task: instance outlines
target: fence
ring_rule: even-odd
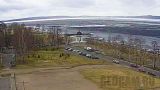
[[[15,65],[15,54],[2,54],[1,52],[0,57],[0,65],[1,65],[6,68],[10,68]]]

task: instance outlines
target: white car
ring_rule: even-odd
[[[79,52],[79,50],[72,50],[75,52]]]
[[[90,47],[84,47],[84,49],[89,50],[93,49]]]
[[[73,50],[73,52],[76,52],[78,50]]]
[[[74,49],[70,48],[67,50],[71,51]]]
[[[119,61],[117,60],[113,60],[113,63],[119,64]]]
[[[91,58],[91,54],[86,54],[86,57]]]

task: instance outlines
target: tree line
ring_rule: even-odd
[[[48,48],[59,48],[62,43],[63,45],[63,38],[58,31],[55,33],[51,33],[49,32],[43,33],[39,31],[33,29],[35,28],[27,27],[26,28],[25,24],[12,23],[13,24],[6,24],[2,22],[0,22],[0,51],[1,53],[6,50],[10,49],[14,49],[15,52],[14,52],[17,56],[21,56],[21,60],[23,64],[24,60],[24,56],[30,52]]]

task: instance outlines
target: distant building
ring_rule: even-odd
[[[78,32],[75,34],[66,34],[68,38],[69,36],[69,40],[70,39],[68,43],[72,44],[73,43],[86,43],[87,42],[87,38],[88,40],[91,36],[91,34],[87,33],[89,34],[85,34],[79,31],[80,32]]]

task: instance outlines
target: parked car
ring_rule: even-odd
[[[90,57],[93,59],[99,59],[99,57],[95,56]]]
[[[76,52],[80,52],[80,50],[76,50]]]
[[[80,52],[78,52],[79,55],[83,55],[82,54],[81,50]]]
[[[146,72],[143,67],[139,67],[138,70],[140,72]]]
[[[113,63],[119,64],[119,61],[117,60],[113,60]]]
[[[78,50],[73,50],[73,52],[76,52]]]
[[[86,53],[81,52],[83,53],[80,55],[85,56],[86,56]]]
[[[86,53],[80,52],[79,51],[79,55],[86,56]]]
[[[84,49],[90,52],[95,52],[93,51],[95,50],[90,47],[85,47]]]
[[[73,49],[71,48],[67,49],[70,51],[73,51]]]
[[[86,57],[91,58],[91,54],[86,54]]]
[[[89,50],[93,48],[90,47],[84,47],[85,50]]]
[[[68,50],[70,48],[65,48],[65,50]]]
[[[138,68],[138,65],[134,64],[130,64],[131,67]]]
[[[157,76],[151,72],[148,72],[148,75],[155,76]]]
[[[101,54],[101,52],[99,51],[95,51],[96,54]]]

